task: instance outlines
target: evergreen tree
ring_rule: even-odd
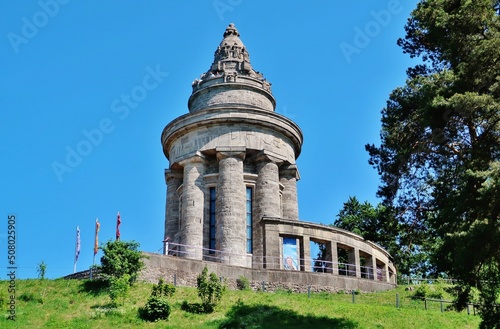
[[[393,91],[382,113],[381,146],[367,145],[371,164],[378,169],[382,182],[378,194],[384,199],[384,205],[394,210],[402,228],[413,236],[425,238],[437,269],[459,280],[458,308],[464,308],[472,287],[480,289],[482,328],[500,328],[500,308],[491,304],[498,302],[500,291],[500,35],[500,0],[421,0],[406,24],[406,37],[397,41],[404,52],[422,59],[422,64],[409,69],[406,85]]]

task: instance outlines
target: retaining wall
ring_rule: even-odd
[[[395,288],[395,284],[380,281],[323,273],[277,270],[255,269],[227,265],[211,262],[150,253],[145,253],[149,258],[144,260],[146,267],[140,274],[139,280],[155,283],[161,278],[168,282],[173,283],[176,275],[176,284],[182,286],[196,286],[196,278],[206,265],[210,272],[215,272],[219,277],[223,277],[230,289],[236,289],[236,280],[242,276],[248,279],[253,290],[262,289],[264,284],[264,289],[271,291],[278,289],[290,289],[296,292],[306,292],[309,286],[312,292],[328,291],[332,292],[356,290],[363,291],[383,291]]]

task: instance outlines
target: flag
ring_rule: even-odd
[[[100,222],[99,224],[97,217],[96,219],[95,234],[94,255],[95,256],[97,254],[98,250],[98,234],[100,226]]]
[[[78,226],[77,225],[76,236],[76,246],[75,259],[75,263],[77,262],[80,252],[80,242],[81,244],[80,237],[80,230]]]
[[[76,240],[75,253],[74,268],[74,272],[72,273],[76,273],[76,268],[79,255],[80,251],[80,231],[79,226],[77,226],[76,231]]]
[[[118,211],[117,215],[117,219],[116,232],[116,240],[118,241],[120,238],[120,231],[119,226],[120,228],[121,220],[120,214]]]

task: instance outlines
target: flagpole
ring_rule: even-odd
[[[98,218],[96,218],[95,225],[95,229],[94,248],[93,261],[92,266],[90,272],[90,279],[94,278],[93,277],[93,271],[95,264],[95,260],[97,252],[98,244],[98,239],[99,225]]]

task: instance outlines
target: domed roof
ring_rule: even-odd
[[[197,111],[204,108],[226,105],[247,105],[273,111],[275,110],[275,101],[271,91],[271,84],[264,77],[262,73],[254,70],[250,62],[249,53],[240,38],[240,34],[232,22],[226,29],[223,35],[223,38],[214,54],[214,60],[208,71],[204,73],[192,83],[193,92],[188,103],[190,111]],[[238,97],[237,91],[241,96],[241,89],[252,90],[252,97],[249,97],[248,93],[243,97]],[[267,101],[260,101],[258,98],[266,97]],[[224,97],[220,97],[216,94],[224,93]],[[228,96],[231,89],[235,94]],[[223,100],[231,98],[231,102]],[[199,98],[204,93],[205,97]]]

